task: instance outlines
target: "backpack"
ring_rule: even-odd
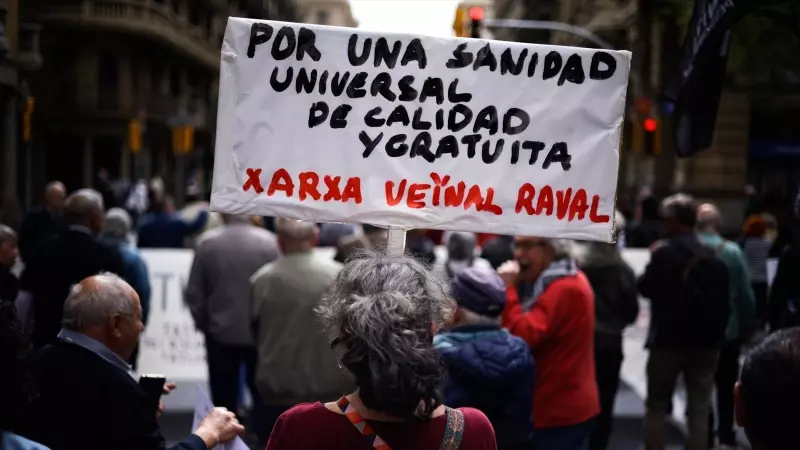
[[[724,241],[715,249],[703,245],[695,251],[685,267],[682,274],[680,319],[687,342],[694,346],[706,347],[721,345],[725,340],[727,327],[731,315],[729,274],[727,267],[718,255],[727,243]]]

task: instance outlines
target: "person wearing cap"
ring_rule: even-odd
[[[439,259],[435,261],[432,269],[433,273],[441,279],[448,282],[453,279],[456,272],[468,267],[479,267],[492,270],[491,264],[483,258],[476,256],[477,241],[477,237],[475,233],[467,232],[451,232],[445,234],[445,239],[447,250],[447,259]]]
[[[494,427],[499,449],[527,449],[532,447],[533,425],[531,415],[535,372],[532,354],[524,340],[509,333],[500,327],[500,318],[506,303],[505,284],[498,274],[491,269],[475,266],[462,269],[455,274],[451,283],[453,298],[458,302],[452,325],[445,331],[434,337],[434,343],[448,369],[448,375],[443,384],[444,402],[452,407],[474,407],[485,413]]]

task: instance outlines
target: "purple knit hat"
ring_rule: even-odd
[[[458,271],[452,279],[451,286],[453,296],[459,306],[478,314],[491,317],[496,317],[501,315],[506,303],[504,282],[496,272],[490,269],[474,266]]]

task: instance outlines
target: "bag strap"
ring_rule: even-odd
[[[379,436],[369,424],[353,407],[345,396],[343,396],[337,401],[337,405],[341,411],[362,435],[367,443],[372,447],[378,450],[391,450],[387,443]]]
[[[693,252],[693,256],[692,257],[684,269],[682,277],[684,283],[686,281],[690,271],[701,259],[712,256],[717,258],[721,257],[721,254],[724,249],[726,245],[727,241],[723,239],[721,243],[713,249],[708,247],[704,248],[701,247],[698,251]],[[709,250],[713,251],[713,254],[709,254]]]
[[[464,425],[464,416],[462,411],[446,407],[446,413],[447,421],[444,436],[440,446],[440,450],[458,450],[463,437]]]
[[[361,434],[369,445],[378,450],[392,450],[389,446],[375,431],[369,424],[353,407],[344,395],[336,403],[342,413]],[[458,450],[463,437],[464,425],[464,414],[459,410],[446,407],[446,423],[445,432],[440,446],[440,450]]]

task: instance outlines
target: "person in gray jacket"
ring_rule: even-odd
[[[297,403],[334,401],[355,388],[354,380],[339,366],[329,340],[315,312],[325,292],[333,283],[341,267],[338,263],[313,251],[318,237],[318,229],[314,223],[288,219],[276,218],[275,226],[282,257],[258,270],[251,279],[253,299],[253,318],[255,322],[258,359],[256,382],[264,407],[264,421],[255,432],[265,443],[279,416]]]
[[[612,430],[614,403],[619,385],[619,375],[623,359],[622,336],[623,330],[635,321],[639,313],[638,294],[636,276],[630,266],[624,261],[617,245],[599,242],[583,242],[575,247],[575,256],[581,269],[587,277],[595,294],[595,366],[601,409],[590,443],[590,450],[603,450],[607,448]],[[618,234],[625,228],[623,216],[618,210],[615,215],[615,229]]]
[[[259,268],[280,256],[274,233],[252,225],[250,216],[222,215],[225,226],[207,231],[198,238],[185,298],[197,328],[205,335],[211,395],[215,405],[234,411],[238,411],[241,389],[241,367],[245,365],[247,383],[253,397],[258,398],[255,381],[256,353],[253,334],[250,326],[251,300],[250,278]]]

